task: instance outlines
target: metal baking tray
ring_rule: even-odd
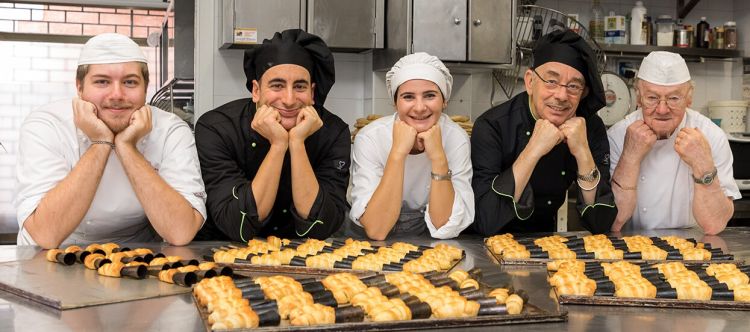
[[[732,258],[734,259],[706,260],[687,260],[677,259],[655,260],[631,259],[575,259],[584,262],[614,262],[623,260],[634,263],[643,263],[652,264],[668,262],[681,262],[687,265],[700,265],[714,263],[727,263],[740,264],[745,263],[741,260],[739,260]],[[482,241],[486,244],[484,246],[489,253],[499,264],[506,265],[544,265],[547,263],[557,259],[543,258],[511,259],[506,259],[502,257],[502,255],[495,254],[486,243],[488,239],[487,237]]]
[[[315,275],[327,275],[335,273],[348,272],[360,276],[370,273],[380,273],[399,272],[383,270],[379,271],[359,270],[340,268],[316,268],[303,266],[283,265],[271,265],[253,264],[248,261],[244,262],[226,263],[218,263],[218,264],[231,267],[235,271],[252,271],[278,273],[297,273]],[[462,259],[454,260],[449,268],[443,272],[450,271],[466,257],[466,252],[462,249]],[[203,258],[208,261],[213,261],[212,255],[204,255]]]
[[[45,251],[41,251],[29,260],[8,262],[0,264],[0,290],[40,303],[58,310],[64,310],[104,304],[131,301],[164,296],[187,293],[191,289],[162,282],[155,278],[151,277],[141,280],[126,278],[115,278],[98,275],[97,271],[86,269],[81,263],[68,266],[47,261],[45,257]]]
[[[444,319],[431,318],[427,319],[414,319],[406,321],[376,322],[368,321],[367,318],[362,322],[307,326],[290,326],[288,320],[282,320],[278,326],[271,326],[248,329],[212,330],[208,322],[208,313],[204,307],[200,306],[193,293],[193,301],[198,310],[206,331],[301,331],[375,331],[418,330],[427,329],[496,326],[507,325],[552,322],[562,322],[567,321],[567,310],[556,313],[542,309],[530,303],[525,303],[521,313],[517,315],[494,315]],[[243,277],[254,277],[271,274],[264,272],[245,272],[234,273]],[[308,273],[272,273],[276,274],[283,274],[293,277],[309,277]],[[480,287],[484,290],[485,286],[480,281]]]

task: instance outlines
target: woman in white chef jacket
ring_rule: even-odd
[[[369,239],[382,240],[390,236],[429,236],[442,239],[455,237],[474,220],[474,198],[471,186],[472,171],[469,137],[463,129],[443,113],[450,97],[453,79],[449,71],[439,59],[426,53],[415,53],[401,58],[386,75],[386,85],[389,96],[394,99],[395,113],[372,122],[359,131],[354,141],[352,153],[352,207],[350,213],[355,233],[363,231]]]

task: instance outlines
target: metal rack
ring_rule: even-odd
[[[194,110],[193,112],[194,79],[189,79],[173,78],[158,90],[152,98],[149,104],[163,110],[177,115],[188,123],[192,129],[193,125]]]
[[[515,28],[514,40],[516,47],[515,65],[506,68],[493,70],[492,75],[501,87],[507,98],[512,98],[522,67],[527,68],[531,63],[531,54],[536,41],[542,36],[552,31],[566,28],[575,31],[587,41],[596,54],[599,74],[603,72],[606,61],[606,56],[599,45],[592,39],[584,25],[568,15],[556,10],[534,5],[523,5],[518,7],[518,13]]]

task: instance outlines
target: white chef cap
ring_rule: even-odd
[[[638,72],[638,78],[658,85],[671,86],[681,84],[691,80],[689,71],[685,61],[679,54],[663,51],[653,51],[644,58]]]
[[[89,39],[84,46],[79,57],[78,65],[95,64],[105,64],[131,62],[140,62],[147,63],[146,58],[138,45],[131,39],[125,35],[114,33],[103,33]]]
[[[407,55],[398,60],[390,70],[386,74],[386,85],[387,91],[390,97],[394,98],[399,86],[408,80],[419,79],[431,81],[436,84],[442,93],[446,103],[450,98],[453,79],[447,67],[436,57],[423,52],[419,52],[413,54]]]

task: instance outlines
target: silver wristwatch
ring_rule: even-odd
[[[599,176],[599,172],[597,167],[594,167],[588,174],[582,175],[581,174],[577,174],[577,178],[582,181],[591,182],[592,182]]]
[[[431,172],[431,179],[434,180],[438,181],[447,180],[451,180],[452,175],[452,171],[449,169],[447,174],[438,174]]]
[[[709,185],[713,182],[716,177],[718,172],[717,168],[713,168],[715,170],[704,173],[700,178],[698,178],[693,175],[694,182],[698,184]]]

